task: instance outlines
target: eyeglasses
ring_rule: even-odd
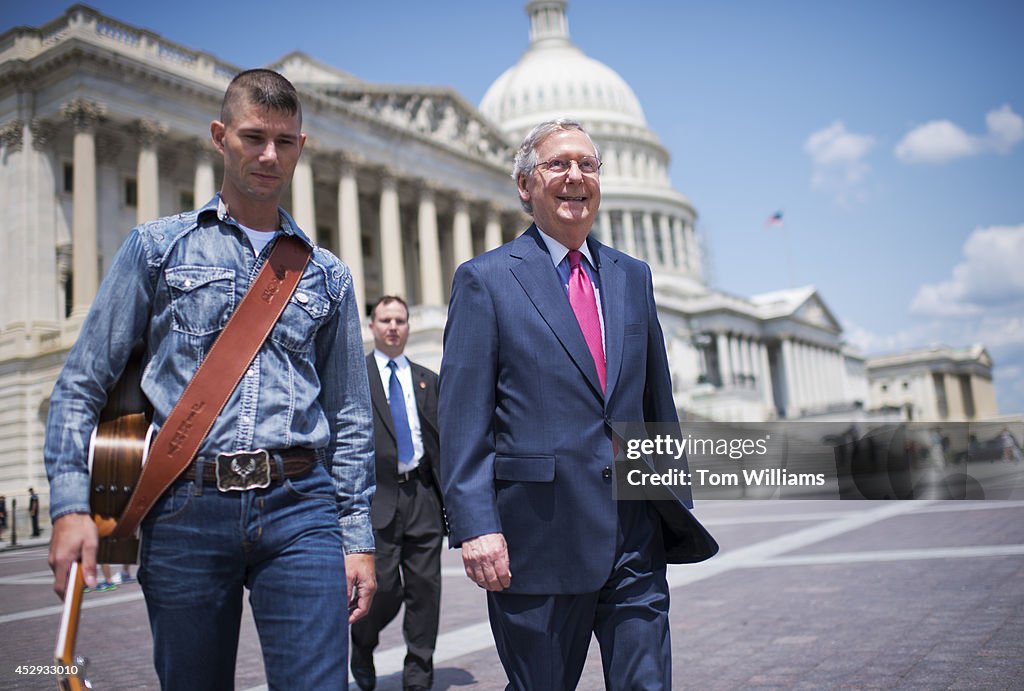
[[[550,172],[557,175],[567,173],[571,167],[572,163],[576,163],[581,174],[588,175],[593,175],[598,173],[602,164],[598,158],[590,156],[586,156],[579,159],[554,159],[547,161],[538,163],[537,167],[545,168]]]

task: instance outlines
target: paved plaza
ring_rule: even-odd
[[[675,689],[1024,689],[1024,500],[874,502],[830,501],[704,501],[697,513],[723,546],[721,554],[707,563],[670,568]],[[51,689],[52,678],[16,674],[17,665],[49,665],[60,607],[51,590],[44,544],[0,553],[0,689]],[[78,651],[90,659],[90,676],[96,689],[159,688],[150,660],[151,641],[140,587],[130,583],[113,591],[86,594]],[[505,681],[487,624],[484,594],[464,577],[458,552],[445,552],[441,632],[435,664],[435,689],[503,689]],[[385,631],[376,657],[380,691],[401,689],[402,634],[396,621]],[[236,678],[238,690],[263,688],[264,678],[254,625],[246,612]],[[579,687],[586,690],[604,688],[596,642]]]

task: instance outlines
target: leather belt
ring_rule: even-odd
[[[414,479],[422,477],[424,480],[429,481],[429,475],[423,465],[422,463],[411,470],[403,473],[398,473],[398,483],[402,484]]]
[[[292,447],[285,449],[268,451],[270,458],[270,481],[276,483],[282,483],[284,479],[302,476],[310,472],[317,462],[316,451],[305,447]],[[181,477],[190,480],[195,480],[197,464],[202,460],[202,478],[204,485],[208,483],[216,485],[218,480],[217,475],[217,459],[212,457],[207,459],[196,459],[191,462]],[[284,477],[280,475],[277,458],[281,459],[284,472]]]

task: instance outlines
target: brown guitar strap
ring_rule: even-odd
[[[297,236],[281,235],[268,259],[157,434],[135,489],[110,535],[119,538],[131,536],[157,499],[189,465],[215,421],[284,309],[299,282],[311,254],[310,248]]]

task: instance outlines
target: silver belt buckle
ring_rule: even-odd
[[[217,489],[222,492],[233,491],[241,491],[268,487],[271,481],[270,462],[270,455],[264,448],[253,451],[246,451],[218,454],[216,461]]]

